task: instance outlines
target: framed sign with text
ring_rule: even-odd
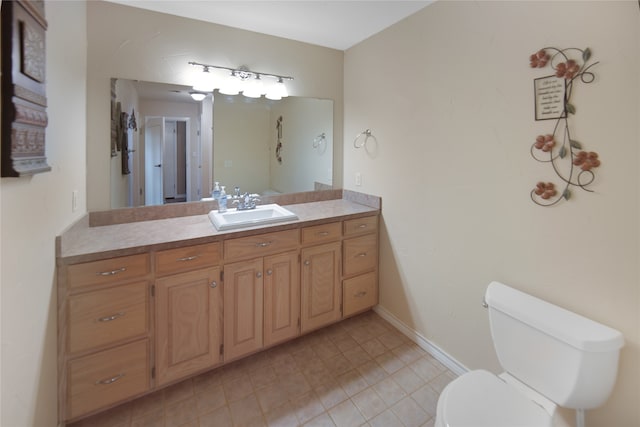
[[[566,117],[565,102],[566,86],[565,79],[553,76],[539,78],[534,80],[535,108],[535,121],[544,120],[557,119]]]

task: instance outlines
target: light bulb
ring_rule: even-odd
[[[226,95],[237,95],[240,91],[241,80],[233,73],[225,79],[222,83],[220,89],[219,87],[219,92]]]
[[[260,75],[256,75],[256,77],[248,82],[246,87],[242,92],[244,96],[252,98],[260,98],[264,91],[264,87],[261,78],[260,80]]]
[[[208,68],[203,68],[205,69],[201,72],[196,73],[195,77],[195,81],[193,85],[193,90],[201,92],[212,92],[216,87],[216,79],[214,75],[210,72]]]
[[[279,78],[278,82],[271,86],[267,92],[265,96],[269,99],[274,100],[279,100],[283,98],[288,96],[288,92],[282,78]]]

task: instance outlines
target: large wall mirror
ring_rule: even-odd
[[[191,88],[184,86],[112,78],[111,98],[112,106],[112,123],[122,118],[119,134],[112,125],[111,208],[197,201],[208,198],[214,181],[218,181],[231,194],[236,186],[243,192],[268,195],[327,189],[332,187],[333,163],[333,100],[289,96],[276,102],[263,98],[248,98],[241,95],[229,96],[217,93],[209,94],[203,101],[194,101],[190,95]]]

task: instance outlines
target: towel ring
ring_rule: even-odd
[[[361,148],[366,145],[369,138],[370,138],[374,139],[377,143],[377,138],[373,135],[370,129],[366,129],[365,131],[361,132],[357,135],[356,136],[353,143],[355,149]],[[358,140],[362,139],[362,142],[358,144]],[[361,137],[364,135],[364,136],[363,140]]]
[[[326,140],[326,136],[324,132],[314,138],[312,144],[313,148],[318,148],[322,142],[323,142]]]

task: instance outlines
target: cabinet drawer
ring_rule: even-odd
[[[343,261],[343,275],[348,276],[368,271],[375,268],[377,264],[377,234],[371,234],[356,238],[344,240]]]
[[[149,341],[146,339],[71,361],[68,367],[67,414],[69,419],[77,417],[99,408],[109,405],[147,391],[149,387]]]
[[[299,229],[290,230],[247,237],[228,240],[224,241],[224,256],[226,260],[253,258],[265,255],[297,249],[299,238]]]
[[[69,304],[68,329],[69,333],[68,344],[68,352],[73,353],[86,350],[144,334],[148,331],[148,285],[146,281],[77,295],[69,298]]]
[[[365,310],[373,306],[377,303],[377,273],[371,272],[343,281],[343,315],[346,316]]]
[[[150,271],[149,254],[139,254],[130,256],[120,257],[86,263],[71,265],[67,266],[67,279],[69,288],[74,289],[92,285],[96,285],[116,282],[141,277],[147,275]]]
[[[196,245],[179,248],[160,251],[155,254],[155,268],[157,275],[166,275],[175,273],[216,266],[220,263],[221,253],[221,242],[216,243]]]
[[[377,231],[378,223],[378,216],[370,216],[362,218],[344,221],[344,236],[347,237],[363,234],[375,232]]]
[[[303,245],[321,243],[338,240],[340,239],[342,232],[342,225],[339,221],[334,223],[332,223],[309,227],[302,228],[302,235],[301,240]]]

